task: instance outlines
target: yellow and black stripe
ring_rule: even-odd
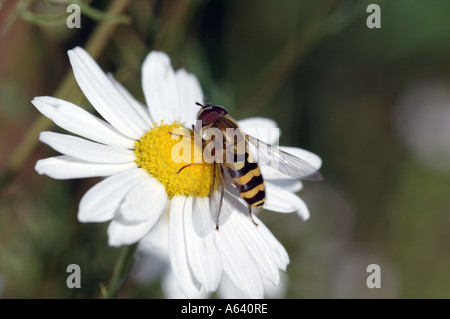
[[[226,163],[227,169],[240,193],[240,196],[251,206],[258,208],[263,207],[265,200],[265,187],[263,178],[260,171],[259,165],[251,159],[251,157],[247,151],[245,154],[245,162],[237,163]]]

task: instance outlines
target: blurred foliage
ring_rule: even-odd
[[[184,67],[198,76],[209,101],[226,106],[237,119],[253,116],[269,117],[277,121],[283,133],[281,144],[303,147],[322,156],[324,182],[306,184],[300,194],[310,209],[311,219],[304,223],[294,214],[261,213],[261,217],[290,253],[291,263],[288,267],[288,298],[450,298],[450,173],[425,166],[399,139],[393,121],[395,105],[406,86],[424,79],[437,79],[450,88],[450,2],[445,0],[406,0],[382,1],[322,0],[174,1],[130,1],[121,15],[130,23],[117,25],[97,59],[104,71],[110,71],[142,102],[140,66],[147,53],[154,49],[167,51],[175,68]],[[75,216],[80,198],[98,179],[58,181],[37,174],[33,168],[36,160],[56,153],[39,143],[36,136],[24,163],[2,186],[0,194],[0,296],[7,298],[93,298],[99,296],[101,284],[107,284],[121,249],[107,247],[106,224],[80,224]],[[55,95],[67,73],[72,77],[66,51],[76,46],[85,46],[100,23],[114,23],[106,13],[111,1],[82,1],[100,16],[83,12],[80,29],[69,29],[63,24],[29,23],[23,13],[24,8],[34,16],[65,14],[65,4],[56,5],[54,1],[29,1],[8,0],[0,2],[0,173],[6,174],[10,158],[40,116],[29,100],[36,96]],[[119,297],[163,297],[158,282],[140,284],[129,280]],[[82,289],[66,288],[66,266],[74,263],[80,265],[82,272]],[[372,263],[380,264],[382,272],[382,289],[368,289],[366,267]],[[381,29],[368,29],[366,6],[375,2],[381,6]],[[80,98],[79,105],[91,110],[89,103]]]

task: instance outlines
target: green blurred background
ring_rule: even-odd
[[[318,154],[323,160],[324,181],[317,183],[307,182],[299,194],[309,206],[311,218],[305,223],[294,214],[260,213],[262,219],[286,248],[290,256],[283,298],[450,298],[450,0],[397,0],[383,1],[317,0],[123,1],[84,1],[80,30],[66,28],[66,4],[58,5],[53,1],[28,1],[2,0],[0,5],[0,296],[4,298],[97,298],[102,284],[108,283],[121,249],[107,247],[106,224],[80,224],[75,216],[80,198],[98,179],[55,181],[34,171],[35,160],[56,154],[51,149],[38,143],[37,131],[54,128],[42,119],[30,102],[34,96],[55,95],[92,110],[73,80],[66,51],[76,46],[87,47],[105,71],[110,71],[142,102],[140,64],[151,49],[167,51],[175,68],[184,67],[198,76],[209,101],[226,106],[236,119],[261,115],[276,120],[283,132],[280,144],[302,147]],[[141,276],[127,282],[119,297],[164,298],[158,277],[146,280]],[[367,5],[377,3],[381,9],[381,28],[369,29],[366,24]],[[82,272],[81,289],[67,289],[68,264],[79,264]],[[377,263],[381,268],[381,289],[368,289],[366,266]],[[115,14],[104,14],[108,10],[117,10]]]

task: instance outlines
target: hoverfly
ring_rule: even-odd
[[[318,169],[308,162],[261,141],[255,137],[245,134],[237,122],[228,113],[224,107],[210,104],[204,99],[203,104],[195,103],[201,107],[197,115],[197,123],[193,128],[196,135],[202,137],[202,142],[211,145],[215,142],[211,154],[217,159],[211,162],[211,178],[209,196],[210,209],[215,219],[217,231],[219,227],[219,218],[223,203],[226,190],[236,193],[245,201],[248,207],[250,219],[256,225],[252,217],[252,209],[262,208],[266,199],[264,180],[257,162],[250,152],[249,145],[253,145],[260,161],[286,175],[299,179],[319,181],[322,177]],[[207,133],[211,128],[222,135],[217,145],[216,136]]]

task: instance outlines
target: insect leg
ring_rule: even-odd
[[[250,205],[248,205],[249,211],[249,216],[254,225],[257,227],[259,225],[253,220],[252,213],[252,206]]]
[[[179,169],[180,170],[176,173],[178,174],[185,168],[186,168],[192,165],[198,164],[202,164],[204,162],[193,162],[195,163],[191,163],[186,165]]]
[[[219,231],[219,220],[222,207],[223,203],[224,196],[226,184],[226,180],[224,175],[223,168],[219,166],[222,177],[222,182],[220,198],[219,203],[219,209],[217,215],[216,224],[216,226],[215,230],[218,231]]]

